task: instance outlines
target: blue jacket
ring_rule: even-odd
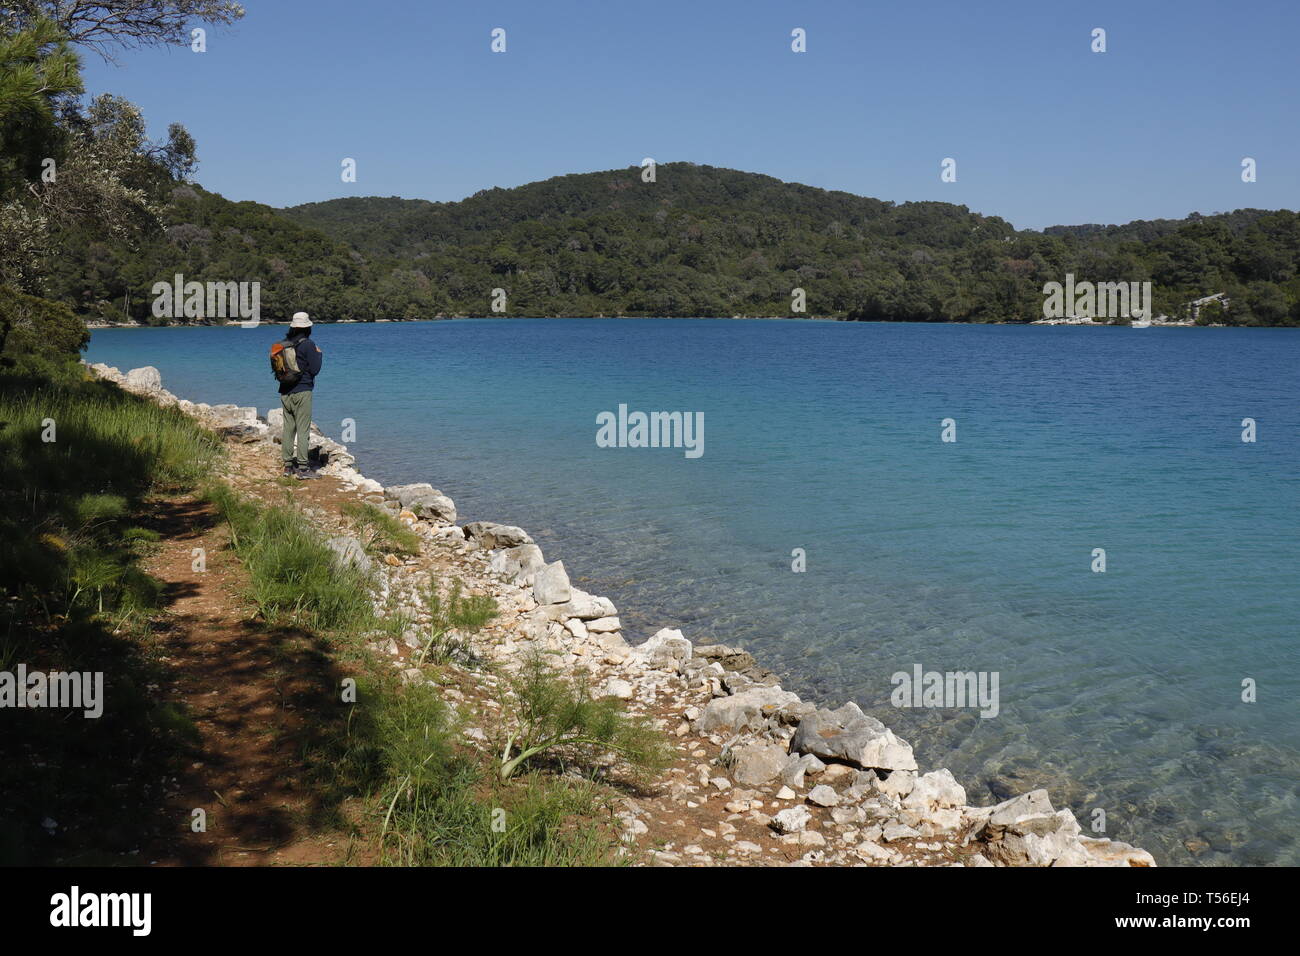
[[[295,349],[297,357],[298,366],[301,371],[301,376],[295,384],[280,383],[279,391],[281,395],[313,390],[315,377],[319,374],[322,366],[323,356],[321,349],[313,342],[310,336],[304,336],[296,344]]]

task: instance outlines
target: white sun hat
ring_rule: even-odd
[[[312,324],[307,312],[299,311],[294,314],[290,323],[290,328],[310,328]]]

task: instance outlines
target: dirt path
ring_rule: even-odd
[[[141,856],[160,865],[302,865],[362,862],[321,787],[308,779],[310,753],[319,754],[344,717],[337,692],[342,675],[321,643],[295,630],[267,630],[255,621],[245,596],[248,574],[226,547],[226,535],[210,504],[185,497],[160,500],[148,524],[162,536],[159,548],[146,562],[146,569],[165,584],[164,610],[151,649],[159,656],[170,682],[158,691],[193,721],[192,749],[184,756],[179,778],[168,783],[165,819],[176,824]],[[196,808],[206,813],[206,832],[194,832],[192,825]],[[195,570],[196,549],[201,549],[207,570]]]

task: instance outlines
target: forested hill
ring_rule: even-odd
[[[452,204],[376,197],[341,199],[284,209],[285,215],[354,247],[385,276],[385,306],[395,314],[486,314],[494,287],[507,290],[507,315],[792,315],[792,289],[804,289],[809,316],[932,321],[1028,321],[1041,316],[1043,282],[1062,280],[1066,272],[1094,281],[1153,281],[1157,311],[1178,316],[1189,299],[1227,291],[1234,305],[1226,320],[1237,324],[1300,324],[1300,217],[1293,213],[1256,210],[1114,226],[1066,226],[1019,232],[1003,220],[940,201],[900,204],[779,181],[769,176],[685,163],[659,165],[654,182],[644,182],[639,167],[563,176],[511,189],[493,188]]]
[[[780,181],[768,176],[683,163],[659,165],[654,182],[643,182],[640,168],[563,176],[511,189],[493,188],[452,204],[392,198],[346,198],[281,210],[250,202],[234,202],[196,186],[172,184],[160,207],[163,227],[132,244],[109,243],[92,230],[68,229],[45,291],[87,317],[151,321],[151,286],[181,273],[190,281],[260,280],[263,316],[277,319],[302,307],[325,321],[491,314],[493,289],[504,289],[507,316],[818,316],[874,320],[1026,322],[1042,316],[1043,283],[1063,280],[1066,273],[1094,281],[1153,281],[1156,311],[1178,316],[1190,299],[1226,291],[1233,308],[1214,320],[1253,325],[1300,324],[1300,217],[1293,213],[1253,210],[1177,220],[1017,231],[1003,220],[939,201],[899,204]],[[792,309],[794,289],[804,290],[806,312]]]
[[[561,176],[509,189],[486,189],[460,202],[442,203],[392,198],[348,198],[293,207],[284,211],[303,223],[323,227],[370,253],[417,255],[434,250],[439,241],[476,242],[529,221],[560,229],[588,220],[607,221],[616,218],[663,223],[669,215],[686,216],[706,228],[707,236],[684,236],[688,241],[721,242],[744,247],[785,239],[800,233],[836,230],[879,238],[904,234],[917,244],[954,248],[981,238],[1000,238],[1014,232],[1004,220],[972,214],[966,208],[946,203],[914,203],[904,205],[782,181],[769,176],[687,163],[672,163],[657,167],[654,182],[643,182],[640,168]]]
[[[272,207],[253,202],[234,202],[198,187],[181,184],[166,189],[166,201],[159,203],[161,228],[147,230],[132,243],[108,242],[92,230],[70,229],[60,235],[61,253],[52,263],[43,286],[48,297],[67,303],[85,318],[114,321],[128,318],[147,323],[162,321],[152,316],[152,288],[156,282],[172,283],[175,275],[202,282],[260,281],[262,316],[278,320],[301,308],[331,319],[372,319],[384,316],[377,306],[376,290],[382,287],[383,275],[346,243],[298,223]]]

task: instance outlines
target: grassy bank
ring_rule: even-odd
[[[363,852],[346,857],[399,865],[511,866],[612,864],[623,860],[608,823],[620,792],[599,778],[602,754],[619,753],[627,766],[654,767],[666,761],[666,750],[647,726],[623,717],[619,705],[536,665],[516,678],[480,682],[467,640],[497,614],[491,597],[466,593],[458,581],[431,582],[420,617],[375,611],[373,571],[340,563],[320,529],[295,506],[288,486],[282,500],[239,494],[219,476],[225,452],[219,440],[182,413],[87,377],[81,366],[64,361],[23,362],[0,370],[0,644],[0,671],[97,672],[104,674],[104,715],[93,720],[65,708],[3,708],[0,717],[0,864],[141,864],[140,846],[186,845],[187,819],[167,801],[205,765],[203,734],[186,707],[176,683],[186,679],[201,696],[220,692],[207,679],[238,672],[224,637],[262,648],[267,667],[234,679],[265,684],[268,697],[299,718],[289,744],[292,768],[305,768],[298,833],[343,835]],[[222,599],[229,627],[179,674],[167,650],[176,624],[167,611],[179,597],[196,592],[199,569],[189,570],[191,545],[202,540],[242,593]],[[384,510],[358,502],[339,509],[364,551],[375,559],[418,554],[424,542]],[[442,689],[457,682],[487,687],[501,706],[500,724],[488,723],[490,738],[476,744]],[[401,672],[366,648],[374,640],[399,639],[414,626],[424,643]],[[186,568],[172,567],[168,585],[145,572],[145,563],[168,549]],[[266,729],[243,721],[238,732],[250,741]],[[276,698],[292,676],[304,692]]]
[[[489,600],[463,595],[457,585],[431,590],[422,681],[402,681],[392,666],[358,650],[366,638],[399,635],[411,622],[401,617],[379,618],[370,602],[370,574],[351,565],[339,566],[319,531],[290,504],[269,506],[217,485],[209,494],[229,528],[231,545],[250,574],[248,597],[267,628],[301,627],[322,637],[338,658],[349,660],[352,685],[334,688],[339,705],[335,731],[308,757],[328,806],[339,815],[316,821],[323,826],[347,826],[340,809],[351,797],[360,800],[361,818],[352,817],[364,838],[378,840],[381,861],[398,865],[510,866],[531,865],[600,865],[617,861],[609,836],[596,824],[608,815],[606,791],[589,780],[537,770],[505,781],[494,754],[466,747],[460,721],[441,697],[439,683],[447,674],[446,634],[473,634],[495,614]],[[533,676],[528,706],[563,724],[562,708],[573,708],[572,687],[558,679]],[[380,528],[369,540],[376,551],[414,547],[403,525],[392,529],[367,511],[350,510],[359,530]],[[627,727],[602,710],[607,727],[598,728],[611,741]],[[594,705],[584,702],[583,719]]]
[[[151,692],[162,678],[148,641],[149,624],[163,599],[158,582],[140,569],[139,559],[159,534],[146,519],[150,495],[189,488],[209,471],[220,453],[216,440],[182,415],[85,377],[78,366],[54,363],[42,371],[0,372],[0,641],[0,670],[103,672],[106,707],[101,718],[87,719],[80,712],[48,708],[0,710],[0,863],[111,862],[155,825],[146,808],[156,805],[160,783],[194,735],[186,716]]]
[[[216,439],[177,411],[162,408],[111,386],[66,373],[58,377],[0,376],[0,465],[6,478],[0,497],[0,571],[7,591],[6,632],[38,615],[45,623],[83,621],[94,612],[147,610],[155,606],[150,584],[133,569],[139,545],[151,536],[132,519],[150,493],[189,489],[210,470],[220,451]]]

